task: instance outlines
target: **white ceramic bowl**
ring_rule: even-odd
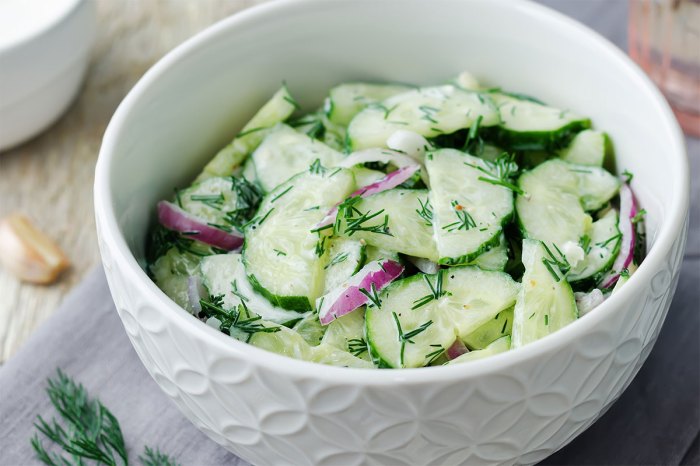
[[[50,125],[65,111],[76,95],[87,68],[95,25],[95,2],[91,0],[0,0],[0,151],[10,148],[32,137]]]
[[[97,223],[103,262],[117,309],[137,353],[158,384],[192,422],[213,439],[250,462],[261,464],[494,464],[535,463],[563,446],[597,419],[629,384],[652,348],[671,301],[684,248],[688,202],[688,169],[681,132],[660,93],[623,53],[580,24],[533,3],[496,0],[451,1],[447,0],[305,0],[273,2],[221,21],[174,50],[151,69],[124,100],[107,129],[97,167],[95,193]],[[610,133],[616,145],[618,165],[635,173],[633,185],[647,213],[651,252],[626,286],[600,307],[559,332],[523,348],[469,364],[422,369],[378,371],[329,367],[293,360],[238,342],[203,324],[173,303],[150,281],[142,269],[146,233],[157,200],[171,196],[173,187],[185,185],[216,149],[224,144],[284,79],[307,108],[318,105],[329,86],[352,78],[437,83],[466,68],[483,80],[591,115],[596,125]]]

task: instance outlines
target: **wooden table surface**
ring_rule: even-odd
[[[0,268],[0,364],[13,354],[28,336],[57,306],[62,299],[99,261],[94,222],[92,192],[94,169],[104,130],[119,103],[134,84],[150,66],[172,48],[208,25],[237,11],[258,2],[250,0],[201,0],[193,1],[171,0],[89,0],[97,3],[97,29],[90,66],[85,81],[77,99],[63,116],[42,134],[16,148],[0,153],[0,218],[12,212],[21,212],[31,218],[38,227],[56,240],[71,260],[73,266],[54,285],[36,286],[22,283]]]

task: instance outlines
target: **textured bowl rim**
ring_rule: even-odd
[[[653,110],[662,116],[665,124],[657,129],[664,132],[670,144],[673,184],[673,204],[669,205],[653,246],[643,262],[627,284],[592,312],[560,330],[526,346],[467,364],[413,369],[383,370],[336,367],[294,359],[264,350],[231,338],[193,317],[168,298],[150,279],[135,259],[119,229],[113,206],[109,173],[113,162],[116,142],[134,104],[165,74],[182,58],[201,49],[231,28],[263,20],[269,15],[280,15],[288,11],[309,10],[331,4],[328,0],[280,0],[245,9],[208,27],[172,50],[150,68],[121,102],[106,130],[96,167],[95,184],[95,209],[98,222],[102,227],[99,233],[121,267],[129,273],[129,279],[135,287],[157,305],[159,312],[166,312],[171,320],[232,357],[247,358],[251,363],[275,372],[297,378],[321,379],[331,383],[358,385],[394,385],[465,380],[509,369],[523,362],[563,347],[573,340],[591,331],[633,296],[643,292],[642,287],[649,284],[670,251],[675,239],[682,234],[689,204],[689,172],[683,134],[668,104],[660,92],[639,67],[617,47],[588,27],[563,14],[528,0],[514,2],[507,0],[480,0],[499,7],[516,8],[533,17],[595,46],[599,52],[621,63],[623,70],[650,102]],[[333,0],[339,3],[372,0]]]

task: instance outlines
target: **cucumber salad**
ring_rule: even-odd
[[[445,84],[423,87],[400,84],[344,83],[331,89],[321,109],[305,114],[284,85],[206,166],[192,184],[157,204],[158,224],[151,230],[148,248],[148,272],[159,287],[186,311],[231,337],[283,355],[314,362],[355,368],[410,368],[467,362],[520,347],[562,328],[593,309],[623,285],[642,260],[645,248],[643,217],[630,187],[632,173],[615,176],[611,141],[605,132],[591,128],[591,120],[573,111],[552,107],[533,97],[484,86],[466,72]]]

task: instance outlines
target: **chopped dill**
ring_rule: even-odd
[[[424,224],[427,226],[433,226],[433,211],[432,207],[428,198],[427,197],[424,203],[422,199],[418,198],[419,203],[420,205],[420,209],[416,209],[416,211],[420,217],[424,219],[426,223]]]
[[[446,230],[450,232],[457,230],[464,230],[466,231],[477,226],[473,218],[466,210],[457,200],[453,200],[451,203],[454,212],[458,220],[442,227],[442,229]]]
[[[482,159],[487,168],[477,165],[465,162],[465,164],[480,171],[486,175],[478,178],[480,180],[488,183],[505,187],[513,191],[518,194],[523,195],[524,191],[513,183],[512,179],[517,175],[519,168],[512,155],[504,152],[497,158],[493,161]]]

